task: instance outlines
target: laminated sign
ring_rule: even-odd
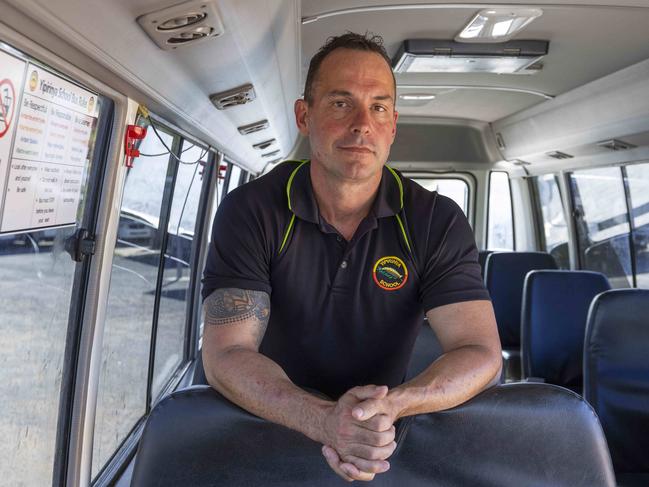
[[[82,195],[82,191],[98,116],[97,95],[41,67],[0,52],[0,159],[1,207],[0,232],[17,232],[75,224]]]

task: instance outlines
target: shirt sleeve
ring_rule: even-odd
[[[202,281],[202,296],[204,301],[215,289],[226,288],[237,288],[271,293],[268,246],[266,233],[260,212],[253,209],[242,191],[238,188],[221,202],[213,223],[207,259]]]
[[[430,219],[421,283],[420,298],[425,312],[439,306],[466,301],[490,299],[488,292],[485,288],[478,259],[478,253],[472,230],[461,208],[449,198],[437,194],[434,210]]]

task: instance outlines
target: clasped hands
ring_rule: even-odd
[[[358,480],[371,481],[376,474],[386,472],[390,467],[388,459],[396,449],[394,422],[397,418],[398,412],[388,395],[388,386],[367,385],[353,388],[340,397],[332,406],[325,419],[324,427],[325,433],[325,440],[322,450],[328,464],[339,476],[348,481]]]

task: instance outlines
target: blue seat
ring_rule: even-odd
[[[391,469],[373,480],[371,486],[519,487],[526,486],[579,487],[615,487],[615,479],[603,432],[591,408],[581,397],[562,388],[545,384],[514,383],[491,388],[464,404],[449,410],[405,418],[397,427],[397,449],[390,459]],[[211,388],[203,386],[174,393],[161,401],[151,412],[139,442],[131,485],[140,487],[263,486],[272,487],[304,485],[322,487],[350,485],[332,472],[322,456],[319,444],[294,431],[261,419],[232,404]]]
[[[505,361],[504,371],[506,379],[520,379],[520,328],[522,292],[525,277],[531,270],[546,269],[557,269],[556,263],[550,254],[542,252],[494,252],[487,257],[485,269],[485,285],[490,294],[493,305]]]
[[[609,291],[599,295],[593,302],[588,315],[584,348],[584,398],[593,406],[599,417],[606,435],[620,485],[649,485],[649,385],[649,290],[637,289],[622,289]]]
[[[546,382],[566,387],[580,393],[582,388],[583,347],[586,322],[590,305],[595,296],[610,289],[608,279],[601,273],[586,271],[536,270],[528,273],[524,284],[521,323],[521,357],[523,378],[534,377],[543,378]]]
[[[481,273],[484,279],[486,262],[488,256],[494,252],[490,250],[480,250],[478,254],[478,261],[480,265],[481,271]]]

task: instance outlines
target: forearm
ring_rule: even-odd
[[[488,387],[497,384],[500,374],[500,357],[495,355],[495,351],[481,345],[467,345],[444,354],[420,374],[409,381],[391,390],[388,395],[397,412],[397,418],[411,415],[438,411],[454,407],[466,401]]]
[[[209,383],[229,400],[250,412],[258,416],[300,432],[315,441],[323,443],[324,418],[327,410],[333,403],[310,394],[293,384],[280,366],[269,358],[257,352],[244,348],[234,347],[219,353],[217,357],[208,357],[206,361],[206,371]]]

